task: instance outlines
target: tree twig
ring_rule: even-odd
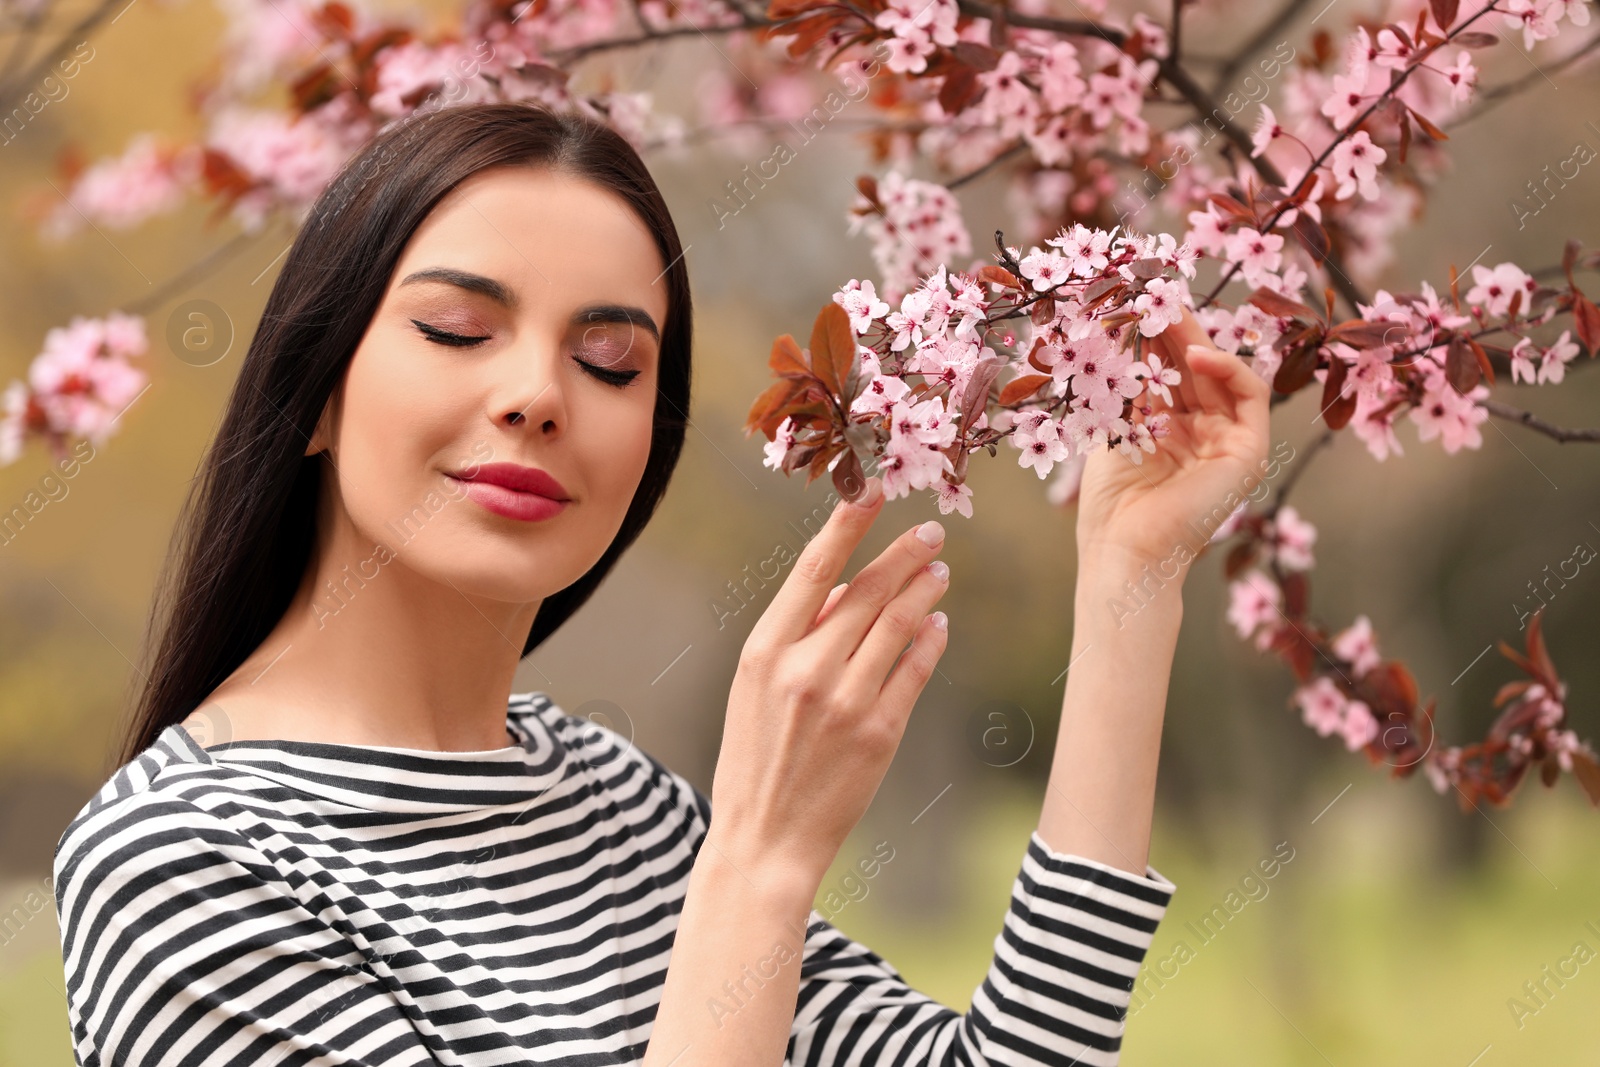
[[[1575,442],[1600,442],[1600,429],[1566,429],[1546,422],[1529,412],[1489,398],[1476,401],[1492,415],[1513,422],[1550,437],[1560,443]]]

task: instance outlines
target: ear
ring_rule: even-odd
[[[323,410],[308,442],[304,455],[310,456],[323,452],[332,453],[336,429],[342,405],[342,397],[345,378],[341,376],[325,404]]]

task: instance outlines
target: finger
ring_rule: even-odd
[[[926,619],[918,629],[914,641],[902,656],[880,691],[879,705],[898,717],[902,726],[933,672],[947,645],[947,623],[944,613],[936,611]]]
[[[1180,371],[1181,379],[1174,391],[1174,409],[1182,411],[1202,410],[1206,397],[1202,392],[1204,385],[1196,381],[1188,366],[1185,353],[1189,345],[1212,345],[1210,337],[1187,308],[1182,308],[1180,322],[1168,327],[1153,339],[1157,344],[1157,351],[1165,363]]]
[[[758,620],[747,640],[774,646],[785,645],[796,641],[811,629],[848,559],[880,512],[883,500],[881,479],[874,477],[868,480],[864,496],[854,503],[842,500],[837,503],[820,531],[806,543],[772,601]]]
[[[1189,351],[1189,365],[1227,401],[1215,410],[1237,420],[1242,420],[1264,431],[1269,418],[1270,385],[1237,355],[1208,346],[1194,346]]]
[[[878,616],[858,648],[846,663],[844,680],[847,688],[856,691],[879,692],[896,658],[913,638],[933,607],[948,589],[948,567],[936,559],[911,578],[904,590],[890,602]]]
[[[866,635],[884,610],[900,593],[910,579],[936,556],[943,544],[944,528],[937,520],[929,520],[903,533],[854,577],[827,621],[817,627],[812,636],[823,647],[822,654],[829,662],[842,662],[856,653]]]
[[[830,591],[824,604],[812,626],[812,630],[826,618],[837,603],[848,585],[848,582],[841,582]]]

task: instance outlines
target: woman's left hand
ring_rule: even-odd
[[[1155,453],[1143,453],[1139,465],[1115,449],[1095,448],[1087,457],[1078,496],[1077,537],[1080,555],[1105,550],[1153,563],[1170,558],[1184,544],[1193,554],[1197,530],[1214,530],[1252,490],[1266,466],[1271,386],[1236,355],[1217,349],[1187,309],[1181,321],[1153,338],[1150,346],[1163,368],[1177,369],[1183,380],[1169,389],[1172,403],[1145,394],[1154,412],[1169,412],[1168,434],[1157,441]],[[1144,421],[1136,409],[1134,419]]]

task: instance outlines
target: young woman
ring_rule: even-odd
[[[75,1055],[83,1065],[448,1064],[842,1065],[1115,1063],[1132,983],[1174,887],[1146,865],[1159,737],[1181,607],[1182,567],[1132,616],[1105,607],[1158,564],[1265,458],[1268,387],[1236,357],[1208,347],[1191,319],[1159,340],[1187,376],[1172,405],[1174,432],[1141,467],[1110,451],[1087,462],[1078,520],[1079,574],[1062,727],[1037,830],[1028,841],[991,968],[964,1016],[909,988],[893,967],[810,910],[826,871],[874,795],[945,642],[940,524],[912,527],[846,583],[834,584],[881,508],[881,487],[838,507],[801,554],[742,648],[710,797],[611,731],[565,714],[545,693],[509,694],[517,664],[586,600],[653,513],[679,456],[690,402],[691,305],[682,248],[664,202],[637,154],[604,126],[517,103],[439,109],[394,126],[351,162],[315,204],[278,277],[182,522],[147,675],[115,774],[62,835],[54,869]]]

